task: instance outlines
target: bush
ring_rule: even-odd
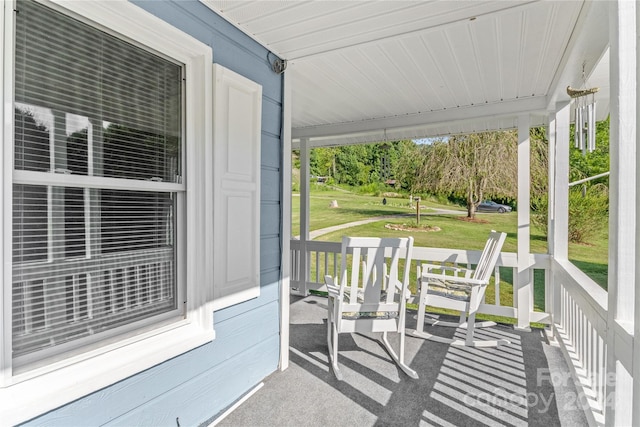
[[[608,189],[603,185],[591,186],[584,196],[581,190],[577,189],[569,192],[569,241],[577,243],[585,243],[604,227],[608,222]]]
[[[608,188],[601,184],[588,187],[585,193],[581,188],[574,188],[569,190],[569,211],[568,238],[571,243],[586,243],[605,227],[608,222],[608,205],[609,201],[608,192]],[[544,231],[547,236],[548,216],[548,201],[546,196],[532,203],[534,213],[532,216],[532,222]]]
[[[383,187],[382,184],[376,183],[371,183],[366,185],[362,185],[356,188],[356,191],[360,194],[369,194],[375,196],[379,196],[382,192]]]

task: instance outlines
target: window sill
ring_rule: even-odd
[[[129,377],[179,355],[212,341],[215,336],[212,326],[207,330],[199,326],[197,322],[183,321],[149,333],[102,348],[45,368],[41,370],[35,370],[12,378],[13,383],[0,389],[0,420],[7,425],[13,425],[23,422]]]

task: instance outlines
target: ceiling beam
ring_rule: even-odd
[[[521,113],[532,113],[545,111],[547,106],[547,97],[530,97],[521,99],[511,100],[496,103],[471,106],[435,111],[401,115],[361,121],[296,128],[292,129],[292,138],[296,139],[303,138],[321,138],[343,136],[366,132],[432,125],[465,120],[506,116],[516,116]]]

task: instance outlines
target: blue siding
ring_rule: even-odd
[[[67,426],[71,425],[156,426],[175,426],[177,418],[182,426],[198,425],[219,413],[277,368],[279,356],[279,326],[280,258],[281,144],[281,77],[272,72],[267,61],[267,51],[198,1],[165,0],[147,1],[135,0],[134,3],[212,47],[214,61],[263,85],[261,188],[261,293],[259,298],[216,312],[214,316],[216,339],[212,342],[98,392],[30,421],[25,425]]]

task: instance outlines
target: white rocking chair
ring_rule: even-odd
[[[486,289],[506,237],[506,233],[500,233],[492,230],[490,234],[475,270],[428,264],[423,264],[418,269],[418,292],[419,304],[416,329],[413,333],[414,336],[458,346],[491,347],[509,343],[509,340],[474,340],[474,329],[484,327],[495,326],[496,322],[475,322],[475,316],[484,297]],[[460,317],[459,322],[447,322],[424,318],[426,305],[452,309],[460,311]],[[466,340],[462,340],[434,335],[424,331],[425,320],[433,325],[461,328],[466,328]]]
[[[411,296],[408,287],[413,245],[413,238],[388,238],[344,237],[342,241],[340,282],[328,275],[324,277],[328,293],[327,339],[331,366],[337,379],[343,380],[338,364],[338,334],[343,333],[358,333],[381,332],[383,343],[391,357],[406,374],[413,378],[418,378],[418,374],[404,363],[406,301]],[[399,333],[399,347],[397,353],[391,346],[387,337],[388,332]],[[402,277],[398,277],[399,261],[402,257],[405,261]],[[348,255],[351,259],[350,268],[347,261]],[[389,264],[388,272],[385,261]]]

